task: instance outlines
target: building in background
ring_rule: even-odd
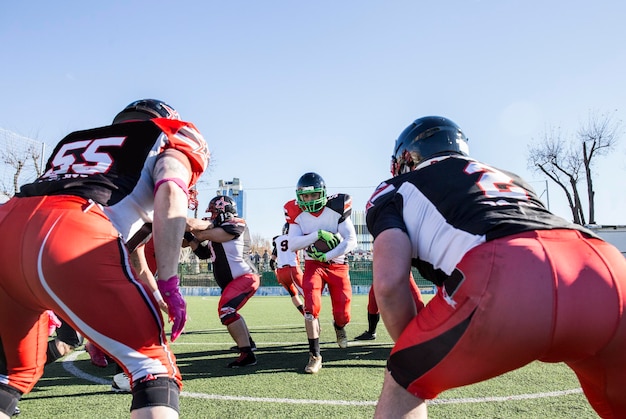
[[[597,225],[587,225],[585,226],[595,233],[601,238],[606,241],[610,243],[619,249],[622,254],[626,257],[626,225]]]
[[[353,223],[356,231],[357,237],[357,246],[353,252],[354,254],[362,253],[366,254],[371,253],[373,245],[373,238],[369,232],[366,225],[365,211],[353,209],[351,217]]]
[[[217,195],[222,195],[231,197],[235,202],[237,206],[238,212],[239,217],[246,219],[246,207],[245,192],[243,188],[239,178],[234,178],[230,181],[219,180],[218,186]]]

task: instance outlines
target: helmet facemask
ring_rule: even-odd
[[[314,213],[322,210],[326,206],[327,202],[326,186],[324,180],[319,174],[312,172],[308,172],[301,176],[296,187],[297,205],[304,211]],[[312,194],[318,195],[314,197],[309,196]]]
[[[396,156],[392,156],[391,161],[391,172],[392,176],[397,176],[401,174],[407,173],[415,169],[418,161],[421,160],[417,154],[405,149],[397,159]],[[412,154],[416,154],[415,156]]]
[[[326,206],[327,202],[327,196],[325,187],[320,187],[311,186],[307,187],[301,187],[296,190],[297,200],[298,206],[304,211],[313,213],[317,212],[321,210]],[[315,199],[307,200],[302,196],[319,193],[319,197]]]

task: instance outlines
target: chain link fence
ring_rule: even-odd
[[[181,280],[181,286],[188,287],[217,287],[213,274],[211,264],[206,261],[191,261],[179,264],[179,276]],[[359,260],[350,262],[349,261],[351,282],[353,286],[371,286],[373,274],[371,260]],[[277,280],[274,271],[265,266],[261,265],[259,268],[259,274],[261,281],[261,287],[281,287]],[[413,269],[413,275],[417,285],[421,288],[432,288],[433,284],[422,277],[416,269]]]

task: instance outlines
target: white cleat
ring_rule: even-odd
[[[338,346],[342,349],[346,349],[348,346],[348,341],[346,332],[344,328],[340,329],[335,329]]]
[[[305,372],[309,374],[317,374],[322,367],[322,357],[321,355],[317,356],[314,356],[311,352],[310,354],[309,361],[306,367],[305,368]]]
[[[111,391],[121,393],[131,393],[131,386],[129,378],[125,373],[119,373],[113,376],[113,381],[111,387]]]

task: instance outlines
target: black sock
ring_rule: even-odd
[[[317,339],[308,339],[309,343],[309,351],[316,357],[320,355],[320,349],[319,338],[315,338]]]
[[[373,335],[376,331],[378,322],[379,322],[380,318],[380,314],[378,313],[374,314],[368,313],[368,321],[369,327],[368,332],[372,333]]]

